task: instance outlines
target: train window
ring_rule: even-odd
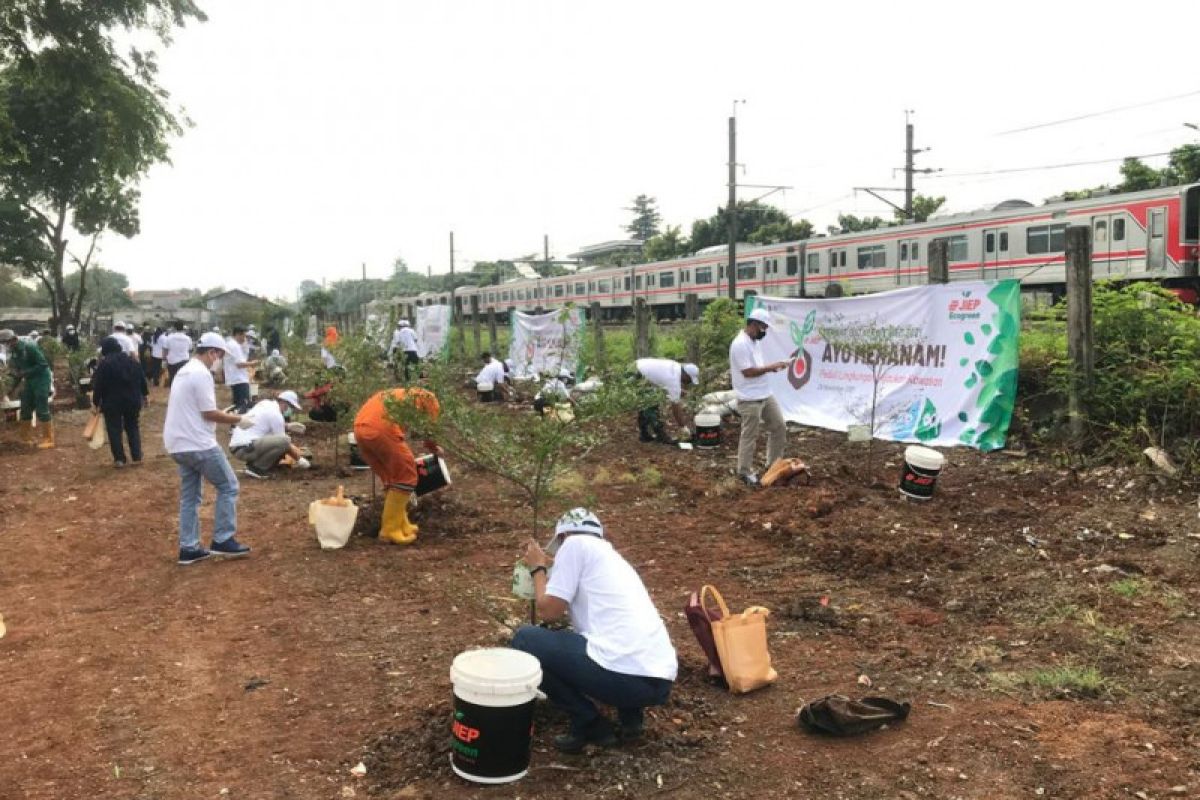
[[[1186,190],[1184,197],[1184,232],[1183,239],[1190,242],[1194,242],[1200,239],[1200,187],[1194,186]]]
[[[629,291],[631,287],[631,281],[629,277],[625,277],[623,280],[623,287],[625,291]]]
[[[726,277],[726,269],[724,265],[721,265],[718,270],[718,280],[724,280]]]
[[[899,258],[902,263],[908,260],[908,243],[901,243]]]
[[[695,282],[698,284],[707,284],[712,282],[712,268],[710,267],[695,268]]]
[[[809,253],[807,256],[807,273],[812,274],[819,273],[820,267],[820,253]]]
[[[1026,232],[1027,240],[1027,253],[1032,255],[1039,254],[1063,252],[1065,248],[1065,224],[1043,226],[1035,226],[1028,228]]]
[[[655,287],[656,283],[656,277],[653,273],[646,276],[646,285],[649,289]]]
[[[939,239],[939,241],[943,241],[947,242],[948,262],[959,262],[966,261],[968,257],[968,245],[966,235],[956,235]]]
[[[1108,239],[1108,225],[1106,220],[1097,220],[1095,224],[1094,241],[1097,244],[1107,243]]]
[[[584,295],[586,292],[586,288],[585,283],[581,282],[577,282],[575,285],[575,295]]]
[[[635,290],[639,290],[643,288],[643,275],[636,275],[634,284],[635,286]]]
[[[1112,233],[1112,241],[1124,241],[1125,237],[1125,219],[1122,217],[1113,218]]]
[[[886,246],[881,244],[861,247],[857,248],[857,268],[861,270],[869,268],[886,268]]]
[[[658,280],[659,286],[663,288],[669,288],[673,287],[675,283],[674,278],[674,273],[669,271],[659,273]]]
[[[1002,231],[999,235],[999,248],[1000,252],[1005,253],[1009,251],[1009,235],[1007,231]]]
[[[756,277],[756,262],[752,261],[747,261],[737,263],[737,277],[740,279],[751,279]]]
[[[988,232],[985,236],[985,253],[991,254],[995,252],[996,236],[994,232]]]
[[[915,261],[919,259],[919,243],[913,242],[911,248],[911,259]]]
[[[558,284],[554,286],[554,297],[563,297],[565,294],[565,288],[563,284]]]
[[[598,282],[597,287],[597,294],[608,294],[610,291],[610,282],[607,280],[603,280]]]
[[[798,257],[793,255],[786,256],[786,274],[790,276],[792,275],[796,275],[798,271]]]

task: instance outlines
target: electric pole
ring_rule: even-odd
[[[728,142],[729,152],[728,175],[728,235],[729,239],[727,264],[728,294],[729,299],[736,301],[736,258],[737,224],[736,191],[737,187],[736,176],[736,114],[734,113],[728,118]],[[736,100],[734,110],[736,112]]]
[[[452,230],[449,234],[450,262],[450,275],[453,276],[455,271],[454,248],[454,233]],[[450,282],[453,286],[453,277]]]
[[[905,221],[913,219],[913,190],[914,158],[915,152],[913,147],[914,135],[914,127],[909,118],[910,111],[906,111],[906,138],[905,185]]]

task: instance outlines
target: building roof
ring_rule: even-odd
[[[632,239],[626,240],[613,240],[583,247],[577,253],[572,253],[568,257],[574,259],[596,258],[609,254],[641,249],[644,244],[644,240]]]

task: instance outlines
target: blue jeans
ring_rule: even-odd
[[[180,548],[196,548],[200,546],[199,506],[202,498],[202,478],[207,480],[217,489],[213,538],[214,543],[223,542],[233,537],[236,531],[237,515],[236,503],[239,491],[238,479],[221,449],[217,447],[209,450],[173,453],[172,457],[178,465],[178,473],[181,479],[179,536]]]
[[[567,713],[571,721],[571,733],[585,735],[602,717],[592,699],[617,708],[621,726],[641,725],[644,707],[665,704],[673,685],[673,681],[619,673],[603,668],[586,654],[586,638],[577,633],[565,630],[554,631],[524,624],[514,635],[512,647],[535,656],[541,664],[542,682],[540,687],[554,705]]]

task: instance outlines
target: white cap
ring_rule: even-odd
[[[280,355],[280,350],[277,349],[273,349],[271,353],[272,358],[273,357],[279,357]]]
[[[213,326],[211,330],[212,332],[219,333],[221,329],[220,328],[219,326]]]
[[[288,390],[279,394],[276,399],[287,403],[297,410],[302,408],[298,395],[294,391]]]
[[[211,332],[206,332],[201,335],[197,344],[198,348],[209,348],[220,349],[223,353],[227,345],[225,341],[219,334]]]
[[[407,327],[411,324],[408,319],[400,319],[397,324],[401,327]]]
[[[559,370],[558,378],[563,379],[573,379],[573,375],[569,369],[564,367]]]
[[[558,549],[567,533],[582,533],[604,538],[603,527],[596,515],[584,508],[578,507],[567,512],[559,518],[556,524],[555,533],[544,549],[547,554],[553,555]]]
[[[692,363],[686,363],[682,365],[683,372],[687,374],[691,379],[693,383],[699,383],[699,370],[697,365]]]
[[[754,309],[748,316],[748,321],[755,321],[763,324],[769,326],[771,322],[770,313],[764,308],[759,307]]]
[[[123,330],[127,327],[123,321],[116,321],[113,325],[114,330],[119,329]]]

